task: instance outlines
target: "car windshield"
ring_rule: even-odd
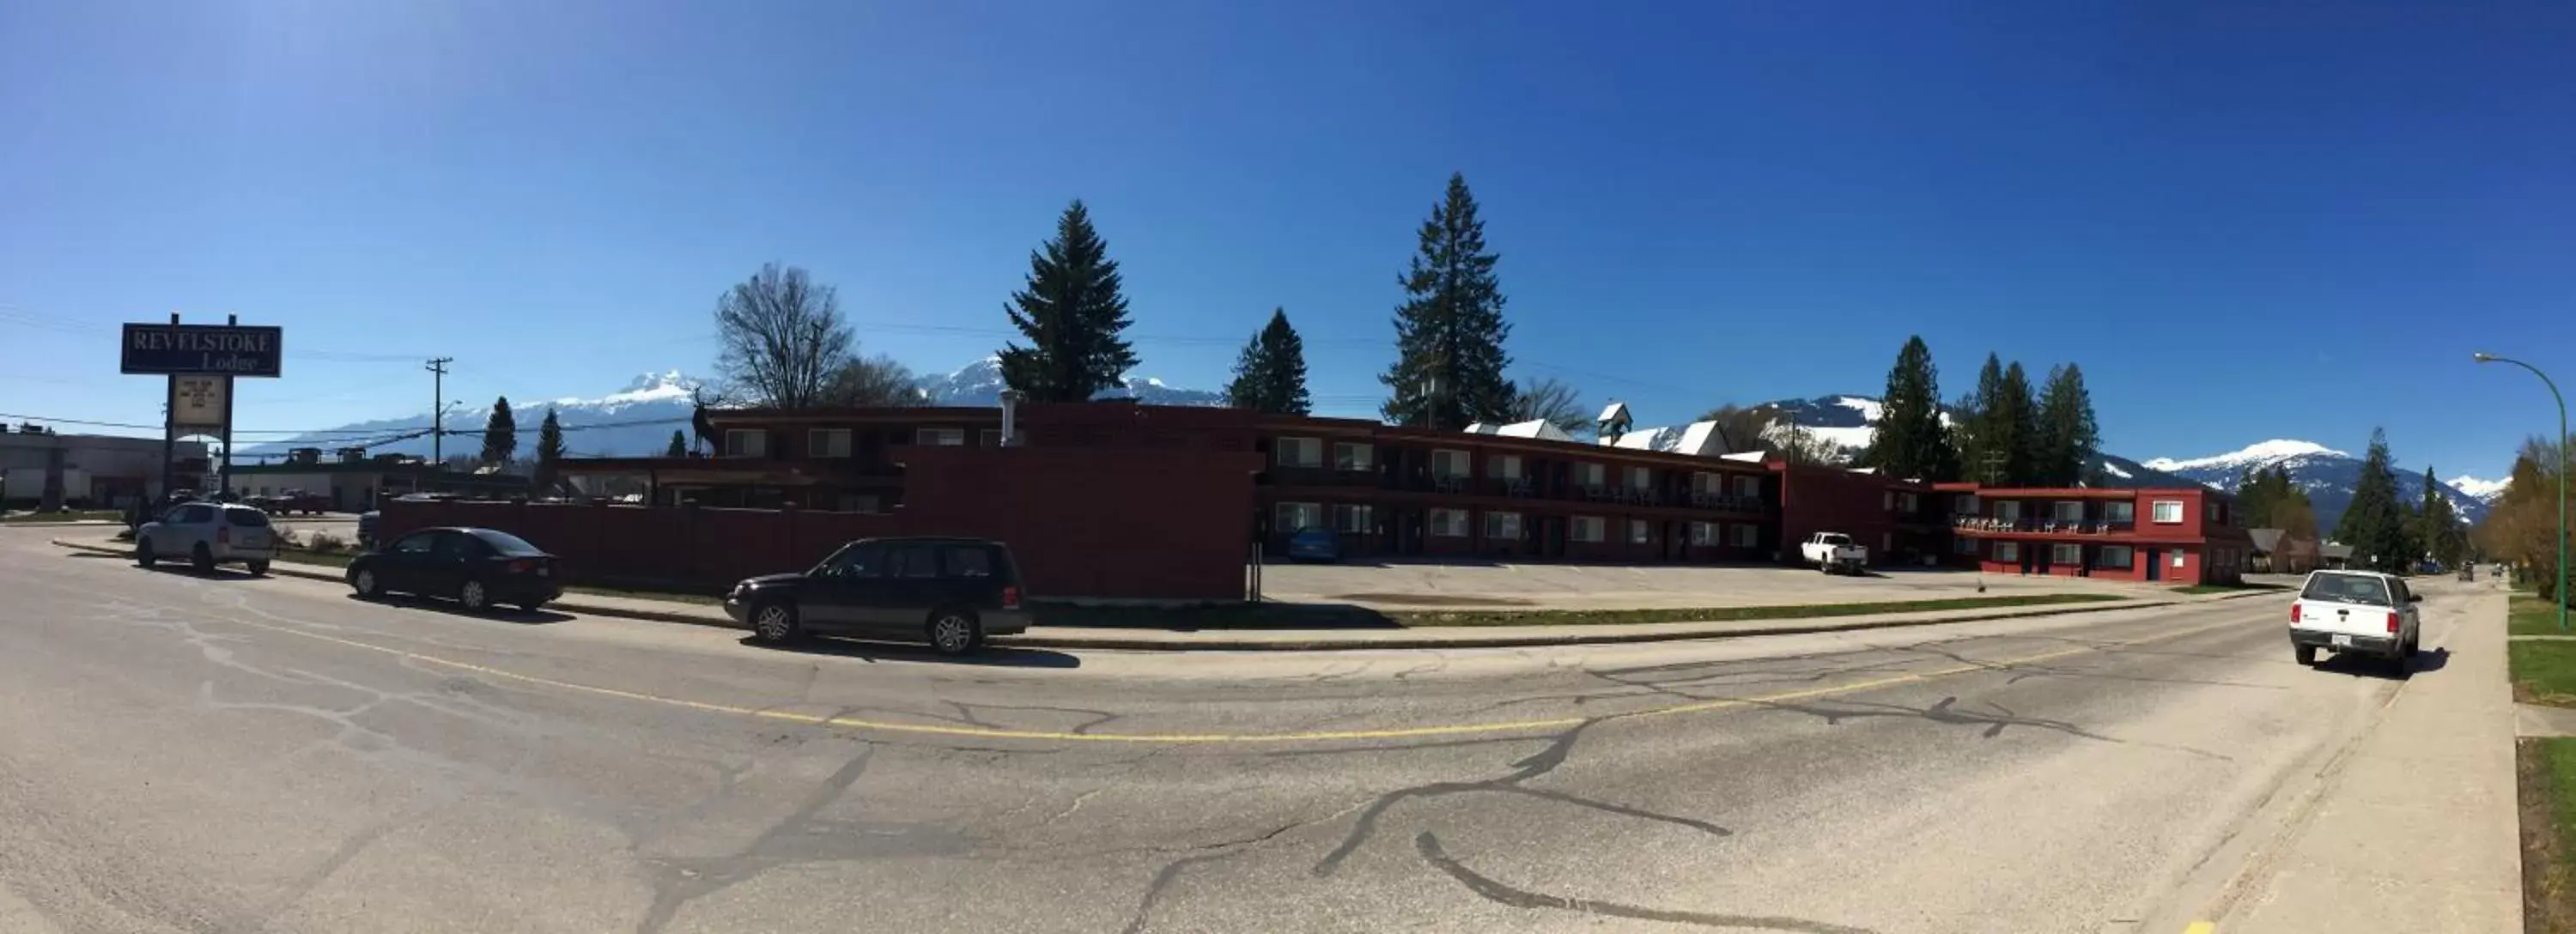
[[[2380,578],[2368,575],[2332,573],[2320,573],[2311,576],[2300,596],[2305,599],[2377,606],[2391,606],[2385,582]]]
[[[491,547],[499,554],[505,556],[541,556],[547,553],[526,541],[508,533],[490,529],[474,529],[471,534]]]

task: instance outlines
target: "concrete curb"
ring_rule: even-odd
[[[2277,591],[2254,591],[2195,599],[2124,600],[1999,609],[1991,612],[1951,611],[1959,614],[1934,618],[1872,619],[1865,616],[1816,618],[1749,627],[1654,630],[1645,632],[1604,632],[1595,627],[1571,626],[1553,632],[1435,638],[1426,636],[1375,639],[1319,638],[1176,638],[1149,635],[1046,633],[995,637],[996,645],[1029,648],[1153,651],[1340,651],[1534,647],[1722,639],[1745,637],[1858,631],[2176,606],[2281,594]],[[577,598],[553,601],[551,608],[596,615],[732,629],[742,629],[728,618],[702,613],[654,610],[588,603]],[[272,562],[271,575],[340,582],[342,574],[299,567],[294,562]],[[128,553],[122,549],[55,538],[51,543],[72,550],[118,555]],[[1425,631],[1453,632],[1472,631],[1472,627],[1444,627]]]

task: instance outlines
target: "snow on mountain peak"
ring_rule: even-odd
[[[1880,400],[1854,396],[1841,396],[1834,400],[1835,404],[1856,410],[1866,422],[1875,423],[1884,415],[1884,406]]]
[[[2502,494],[2510,482],[2510,478],[2494,480],[2487,480],[2468,475],[2462,475],[2448,481],[2449,485],[2461,493],[2476,499],[2492,501],[2496,497]]]
[[[551,400],[550,405],[559,408],[592,408],[610,412],[640,403],[689,401],[703,382],[675,369],[640,374],[619,391],[597,398],[565,397]]]
[[[2319,455],[2341,457],[2350,457],[2347,453],[2307,441],[2276,439],[2258,443],[2237,451],[2207,457],[2187,459],[2157,458],[2142,462],[2142,466],[2166,472],[2214,467],[2240,467],[2248,465],[2267,464],[2295,457]]]

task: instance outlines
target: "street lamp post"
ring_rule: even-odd
[[[2541,379],[2551,392],[2559,410],[2559,429],[2553,442],[2558,452],[2557,537],[2554,543],[2557,551],[2558,563],[2553,602],[2557,604],[2559,627],[2564,634],[2569,631],[2567,608],[2568,603],[2567,504],[2567,452],[2568,436],[2565,400],[2551,379],[2536,367],[2521,361],[2480,352],[2472,355],[2478,363],[2502,362],[2522,367]]]

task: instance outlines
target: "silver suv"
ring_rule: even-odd
[[[242,563],[254,576],[266,574],[275,550],[268,516],[259,509],[245,505],[198,502],[176,505],[159,520],[143,524],[136,532],[135,559],[139,566],[151,568],[159,559],[185,557],[198,571],[208,571],[223,563]]]

